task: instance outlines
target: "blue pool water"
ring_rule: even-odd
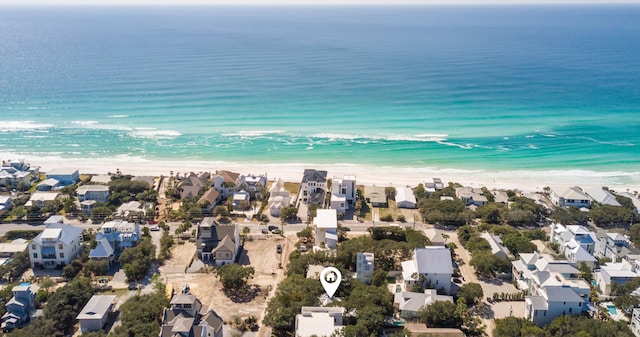
[[[607,305],[607,308],[610,314],[612,315],[616,315],[617,313],[616,307],[612,305]]]

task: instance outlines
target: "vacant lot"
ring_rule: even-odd
[[[214,272],[191,273],[187,274],[184,271],[196,251],[194,243],[187,243],[173,247],[172,258],[160,268],[161,274],[166,280],[170,284],[178,291],[185,285],[189,285],[191,291],[199,298],[203,305],[215,310],[225,321],[229,321],[235,316],[256,316],[261,320],[266,304],[266,300],[269,290],[274,289],[278,281],[282,279],[282,271],[279,267],[279,263],[287,259],[276,252],[276,244],[282,244],[284,255],[288,255],[291,250],[295,237],[285,238],[278,236],[273,236],[268,238],[247,241],[240,259],[241,265],[251,265],[255,270],[254,278],[248,281],[250,285],[257,285],[260,290],[257,296],[247,303],[234,303],[223,293],[221,284],[218,280]]]

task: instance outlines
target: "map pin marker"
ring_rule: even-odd
[[[332,298],[339,286],[341,281],[341,273],[337,268],[333,267],[325,267],[320,274],[321,284],[329,297]]]

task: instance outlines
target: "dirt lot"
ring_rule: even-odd
[[[199,298],[203,305],[215,310],[225,321],[229,321],[235,316],[256,316],[261,321],[266,304],[268,291],[274,289],[278,281],[282,280],[282,269],[277,268],[280,262],[289,259],[276,253],[276,244],[282,244],[284,253],[287,257],[291,250],[295,236],[287,239],[274,235],[273,236],[247,241],[240,259],[241,265],[249,265],[255,268],[254,278],[250,280],[248,284],[259,286],[260,292],[254,299],[246,303],[234,303],[222,292],[222,286],[213,272],[205,272],[184,274],[185,269],[196,251],[195,243],[188,243],[174,246],[172,253],[172,258],[160,268],[161,274],[166,280],[170,284],[178,291],[187,283],[192,292]]]

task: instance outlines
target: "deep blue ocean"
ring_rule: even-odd
[[[150,160],[208,160],[254,163],[295,163],[380,165],[498,171],[550,171],[571,169],[609,173],[640,181],[640,6],[525,6],[321,7],[0,7],[0,156],[80,158],[143,157]]]

